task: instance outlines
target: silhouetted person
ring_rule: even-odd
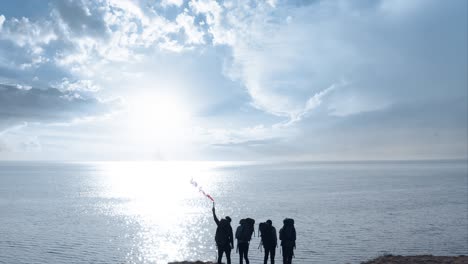
[[[277,243],[277,239],[276,230],[274,226],[272,226],[272,221],[267,219],[266,223],[262,223],[261,226],[261,239],[264,249],[265,253],[264,258],[264,264],[267,264],[268,260],[269,255],[271,264],[274,264],[275,254]]]
[[[231,251],[234,247],[233,234],[232,228],[230,224],[231,219],[228,215],[224,219],[218,220],[218,219],[215,213],[215,208],[214,205],[212,209],[214,220],[217,225],[216,233],[215,238],[216,243],[218,252],[218,264],[221,264],[222,257],[224,252],[226,254],[227,264],[231,264],[231,260],[230,255]]]
[[[247,264],[249,264],[248,253],[250,240],[254,231],[254,226],[255,220],[250,218],[245,218],[247,219],[241,219],[239,223],[240,225],[236,230],[237,247],[239,252],[239,259],[240,264],[243,264],[243,259],[245,259],[246,263]]]
[[[284,226],[280,229],[279,234],[281,242],[283,258],[283,264],[291,264],[292,262],[292,257],[294,256],[294,252],[293,252],[296,245],[295,240],[296,242],[296,231],[294,225],[294,220],[292,219],[287,218],[283,220]]]

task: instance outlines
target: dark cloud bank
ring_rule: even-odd
[[[26,88],[19,86],[0,84],[0,130],[26,122],[50,123],[61,122],[69,122],[78,119],[105,115],[111,113],[122,106],[122,102],[118,99],[104,101],[94,97],[81,95],[73,92],[63,91],[53,88],[46,89]]]

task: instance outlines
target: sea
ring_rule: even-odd
[[[248,217],[255,219],[256,231],[251,241],[249,253],[251,263],[263,263],[263,253],[258,235],[258,223],[271,219],[277,231],[282,227],[284,218],[294,218],[297,235],[294,263],[358,263],[384,254],[405,255],[429,254],[438,255],[468,255],[468,164],[466,160],[426,161],[319,162],[287,162],[283,163],[247,162],[40,162],[0,161],[0,263],[167,263],[172,261],[191,260],[216,261],[216,249],[214,239],[216,227],[212,213],[213,202],[204,194],[210,195],[215,201],[216,214],[220,218],[231,216],[234,231],[240,219]],[[281,247],[276,249],[276,263],[282,263]],[[231,253],[233,263],[238,263],[239,259],[235,249]]]

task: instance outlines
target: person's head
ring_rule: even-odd
[[[283,220],[283,224],[285,225],[289,225],[294,226],[294,220],[290,218],[286,218]]]
[[[229,216],[226,216],[225,218],[230,224],[232,220]]]
[[[272,225],[272,221],[269,219],[265,222],[270,226]]]
[[[245,219],[241,219],[239,222],[240,226],[241,225],[245,222]]]

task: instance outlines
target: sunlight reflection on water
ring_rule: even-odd
[[[140,227],[140,231],[136,239],[136,252],[129,252],[128,257],[130,262],[137,262],[166,263],[170,260],[180,260],[188,258],[193,258],[195,254],[189,249],[198,248],[203,249],[207,248],[215,250],[213,244],[203,241],[202,237],[209,237],[207,233],[213,231],[205,228],[207,219],[200,215],[206,215],[207,209],[211,208],[211,201],[199,193],[197,189],[190,184],[190,179],[194,179],[207,190],[215,191],[212,179],[215,174],[213,168],[222,164],[197,162],[123,162],[117,163],[109,162],[99,164],[99,170],[102,174],[98,179],[103,187],[99,195],[104,198],[121,199],[126,201],[122,207],[116,207],[112,214],[125,215],[134,219]]]

